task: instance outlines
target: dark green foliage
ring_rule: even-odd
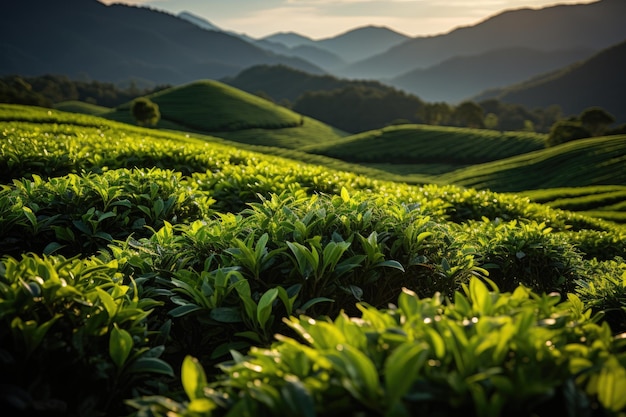
[[[27,77],[7,76],[0,78],[0,102],[7,103],[36,105],[46,107],[51,107],[53,103],[58,103],[66,101],[80,101],[107,107],[114,107],[127,102],[139,96],[147,95],[163,89],[168,86],[157,86],[153,88],[138,88],[133,82],[126,88],[110,83],[95,81],[85,81],[73,80],[61,75],[44,75],[35,77]]]
[[[117,260],[106,262],[96,258],[70,258],[25,255],[17,259],[4,256],[0,260],[0,333],[2,361],[0,365],[0,404],[5,414],[13,416],[50,415],[96,415],[103,413],[120,416],[124,409],[121,402],[128,396],[129,388],[158,390],[161,383],[171,379],[174,374],[172,367],[159,358],[164,350],[163,344],[167,338],[167,328],[149,328],[147,317],[158,302],[138,292],[138,285],[120,275]]]
[[[196,190],[182,181],[179,173],[155,169],[147,171],[109,171],[100,175],[91,175],[58,177],[47,182],[36,176],[31,180],[14,180],[11,188],[7,187],[0,191],[0,197],[4,203],[0,208],[2,214],[0,240],[0,252],[15,255],[32,251],[39,253],[61,252],[71,255],[78,253],[92,253],[104,248],[114,240],[125,239],[132,234],[138,238],[150,232],[146,227],[161,228],[165,221],[172,223],[192,221],[205,215],[212,200],[205,195],[199,195]]]
[[[416,114],[423,103],[420,99],[397,90],[381,90],[377,88],[358,86],[349,86],[337,90],[310,92],[305,93],[294,102],[293,109],[298,112],[322,121],[345,131],[352,132],[360,132],[380,128],[399,118],[416,121]]]
[[[554,146],[579,139],[587,138],[591,136],[591,132],[584,127],[579,121],[562,120],[554,124],[551,129],[547,141],[547,146]]]
[[[553,415],[566,408],[582,415],[619,415],[626,407],[620,392],[626,384],[623,337],[624,297],[623,227],[532,202],[518,196],[449,186],[416,186],[382,181],[216,144],[203,143],[181,135],[123,125],[91,117],[17,107],[0,124],[3,140],[0,156],[5,175],[0,192],[0,357],[0,402],[9,415],[29,415],[42,404],[63,407],[63,416],[114,415],[212,417],[228,415],[453,415]]]
[[[20,77],[5,78],[0,79],[0,103],[6,103],[19,104],[46,107],[51,107],[52,103],[49,99],[32,89],[32,85]]]
[[[514,130],[512,131],[527,130],[528,122],[532,123],[535,131],[540,132],[548,132],[553,124],[562,117],[562,112],[559,106],[551,106],[544,108],[535,108],[530,110],[521,105],[508,103],[492,99],[488,99],[478,103],[483,109],[486,114],[493,113],[498,117],[498,129],[507,131]]]
[[[150,99],[143,97],[134,99],[130,107],[131,114],[139,126],[154,126],[157,124],[161,117],[158,104],[154,103]]]
[[[450,105],[444,102],[437,103],[424,103],[418,110],[417,115],[422,122],[426,124],[433,125],[447,125],[450,123],[453,109]]]
[[[330,75],[318,75],[309,73],[284,65],[256,65],[242,71],[235,76],[226,78],[221,81],[240,89],[255,94],[260,91],[272,98],[276,102],[287,100],[294,102],[306,92],[328,92],[353,86],[379,90],[383,92],[396,90],[394,88],[376,81],[340,79]]]
[[[393,88],[375,81],[339,79],[328,75],[315,75],[284,66],[261,65],[246,69],[234,77],[221,80],[228,84],[254,94],[261,91],[276,102],[287,100],[293,104],[306,97],[307,106],[314,106],[316,118],[332,125],[347,120],[354,120],[343,129],[351,132],[362,131],[361,123],[354,115],[355,110],[367,105],[366,103],[355,106],[335,106],[332,113],[323,111],[321,102],[322,98],[315,95],[319,94],[339,97],[338,91],[361,89],[376,91],[390,100],[394,97],[400,101],[406,101]],[[499,130],[527,130],[529,120],[537,132],[548,132],[550,128],[561,116],[561,109],[557,106],[530,110],[520,105],[511,104],[491,99],[478,103],[484,110],[485,114],[494,113],[499,118]],[[372,124],[376,128],[380,128],[398,119],[405,119],[410,121],[435,125],[452,125],[453,106],[443,103],[424,103],[417,107],[417,114],[407,114],[407,108],[385,105],[384,113],[395,112],[387,115],[385,120]],[[367,96],[363,96],[363,101],[372,100]],[[468,126],[461,121],[460,126]],[[319,105],[312,103],[314,98]]]
[[[599,136],[605,133],[609,125],[615,122],[615,118],[605,110],[599,107],[593,107],[584,110],[580,115],[579,118],[583,126],[594,136]]]
[[[595,324],[578,297],[570,294],[566,299],[555,295],[535,294],[521,286],[511,293],[500,292],[494,285],[491,290],[477,278],[473,278],[451,301],[438,295],[422,299],[406,289],[399,295],[397,305],[385,310],[378,310],[365,304],[359,304],[360,318],[341,314],[335,319],[314,319],[304,315],[286,320],[295,336],[277,335],[277,341],[268,348],[252,348],[247,355],[235,354],[231,361],[221,364],[222,375],[214,382],[209,382],[201,364],[190,356],[185,358],[182,368],[186,402],[166,401],[161,397],[134,400],[129,403],[147,415],[184,415],[193,409],[202,416],[227,415],[308,416],[399,416],[464,414],[470,416],[520,416],[561,414],[564,409],[583,415],[596,415],[593,409],[603,409],[597,415],[618,413],[626,404],[619,392],[626,387],[626,372],[621,365],[623,342],[612,340],[607,327]],[[598,358],[591,367],[585,357]]]
[[[458,126],[463,126],[475,128],[480,128],[484,127],[483,121],[484,117],[484,111],[481,106],[474,102],[470,101],[465,101],[456,106],[452,114],[453,123]]]

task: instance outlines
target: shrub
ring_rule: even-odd
[[[186,358],[182,367],[182,379],[187,399],[168,399],[161,397],[138,398],[129,402],[141,415],[176,416],[261,415],[281,416],[324,415],[375,416],[450,415],[462,412],[470,416],[529,415],[548,415],[568,410],[586,415],[606,413],[610,415],[626,407],[626,398],[615,394],[626,387],[626,370],[616,351],[623,342],[612,339],[608,327],[596,325],[578,297],[570,295],[561,303],[558,296],[534,294],[522,285],[510,293],[501,293],[494,285],[491,291],[478,278],[474,278],[449,302],[438,296],[422,300],[406,289],[399,297],[397,306],[382,311],[360,303],[361,318],[351,318],[342,313],[333,321],[303,316],[286,320],[295,336],[277,335],[277,341],[270,348],[253,348],[245,355],[234,353],[233,360],[219,365],[222,373],[215,382],[208,382],[201,365],[191,357]]]

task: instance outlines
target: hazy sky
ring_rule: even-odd
[[[590,3],[590,0],[388,0],[185,0],[99,0],[105,3],[123,3],[148,6],[157,9],[177,13],[181,11],[189,11],[208,20],[220,28],[246,34],[258,38],[278,32],[293,31],[316,39],[334,36],[354,28],[368,25],[385,26],[410,36],[441,34],[447,32],[458,26],[465,26],[474,24],[505,9],[515,9],[527,7],[537,8],[557,4]]]

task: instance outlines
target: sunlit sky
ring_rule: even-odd
[[[457,27],[472,25],[503,10],[525,8],[539,8],[556,4],[592,3],[588,0],[564,0],[556,2],[552,0],[374,0],[125,0],[99,0],[106,4],[119,3],[142,5],[176,14],[182,11],[188,11],[206,19],[222,29],[246,34],[255,38],[259,38],[279,32],[295,32],[316,39],[331,37],[355,28],[370,25],[385,26],[410,36],[432,35],[445,33]]]

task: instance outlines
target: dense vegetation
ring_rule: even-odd
[[[371,129],[378,129],[400,121],[425,123],[435,125],[469,126],[455,111],[457,106],[438,102],[425,102],[415,95],[404,93],[400,90],[375,81],[342,79],[328,75],[315,75],[284,66],[259,65],[245,70],[234,77],[225,78],[223,82],[254,94],[264,97],[329,124],[350,132],[360,132]],[[528,109],[519,105],[506,103],[488,98],[478,103],[481,109],[481,119],[490,114],[495,117],[495,125],[486,127],[502,130],[528,130],[542,132],[548,132],[553,124],[563,116],[558,106]]]
[[[0,189],[0,341],[0,402],[8,414],[179,416],[267,415],[310,416],[453,415],[553,415],[565,409],[573,415],[616,416],[626,410],[626,346],[621,332],[625,331],[626,230],[616,224],[536,204],[522,197],[448,186],[414,186],[382,181],[165,132],[144,129],[91,117],[17,106],[0,107]]]
[[[139,88],[136,84],[131,82],[128,86],[122,87],[115,84],[90,80],[89,81],[74,80],[62,75],[46,75],[30,77],[24,77],[13,75],[0,78],[0,103],[7,103],[33,105],[44,107],[52,107],[57,104],[70,101],[79,101],[104,107],[114,107],[125,103],[139,96],[147,95],[167,88],[167,86],[159,86],[152,88]]]

